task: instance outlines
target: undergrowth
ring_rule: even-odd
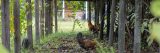
[[[59,40],[66,38],[71,39],[73,39],[75,42],[71,43],[77,45],[79,44],[77,42],[76,44],[76,38],[75,40],[76,34],[79,32],[59,32],[57,33],[51,34],[41,39],[40,43],[38,44],[34,43],[34,47],[32,48],[34,48],[34,52],[36,53],[40,53],[38,52],[43,53],[44,53],[43,51],[45,51],[45,52],[46,53],[46,51],[44,50],[48,50],[47,53],[52,53],[52,50],[58,50],[54,48],[59,48],[61,44],[59,43],[63,43]],[[114,48],[107,45],[108,44],[97,40],[97,38],[94,40],[97,42],[96,49],[96,53],[115,53],[115,49]],[[81,32],[86,35],[89,35],[89,33],[90,32],[86,31]],[[51,49],[50,49],[53,45],[55,47]],[[21,51],[25,53],[27,51]],[[74,46],[77,48],[79,48],[79,45],[78,47]],[[46,47],[46,49],[43,48]],[[54,52],[57,53],[59,52]]]

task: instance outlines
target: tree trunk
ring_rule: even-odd
[[[1,0],[1,2],[2,8],[1,6],[2,10],[2,19],[1,17],[2,21],[2,43],[8,50],[9,52],[10,50],[10,24],[9,26],[10,22],[10,20],[9,22],[10,18],[9,5],[9,0]]]
[[[91,1],[89,0],[88,3],[88,22],[91,22]]]
[[[94,1],[95,5],[95,18],[94,23],[95,27],[100,27],[98,26],[99,24],[99,6],[98,8],[99,4],[99,1],[96,0]],[[98,35],[98,34],[97,33],[97,35]]]
[[[52,20],[53,22],[52,13],[52,5],[51,7],[52,0],[45,0],[46,5],[45,6],[45,31],[46,33],[44,34],[48,35],[52,33],[52,28],[53,24]]]
[[[109,0],[105,1],[107,2],[107,11],[106,9],[107,13],[106,11],[107,17],[107,31],[106,29],[107,33],[106,34],[106,38],[110,37],[109,36],[110,24],[110,16],[111,10],[110,12],[111,5],[111,1]]]
[[[39,20],[40,22],[39,13],[39,0],[35,0],[35,26],[36,38],[35,37],[37,45],[40,41],[40,27],[39,29],[40,25]]]
[[[20,51],[21,46],[21,42],[20,35],[21,34],[20,29],[20,9],[19,0],[14,0],[14,30],[15,28],[14,36],[15,34],[14,43],[14,48],[15,46],[14,50],[15,48],[15,53],[20,53],[21,49]]]
[[[40,25],[41,32],[40,30],[41,37],[44,37],[45,33],[44,30],[45,30],[44,26],[45,28],[45,24],[44,21],[45,23],[44,12],[44,0],[41,0],[41,11],[40,9],[41,13],[40,20],[41,24],[40,22],[41,27]]]
[[[105,9],[105,5],[104,0],[101,0],[100,9],[100,16],[101,22],[100,26],[101,24],[100,29],[100,38],[102,41],[104,37],[103,33],[104,23]]]
[[[133,53],[140,53],[141,51],[141,24],[142,10],[142,0],[135,0],[135,4],[136,2],[135,7],[136,8],[135,11],[136,17],[135,18],[134,31],[134,42]]]
[[[96,20],[95,26],[98,27],[99,21],[99,7],[97,6],[100,6],[100,1],[96,1],[96,12],[98,13],[95,13],[97,17],[95,18]]]
[[[94,8],[95,14],[94,21],[94,25],[96,25],[98,15],[97,17],[97,0],[94,0]]]
[[[57,0],[54,0],[55,11],[54,9],[55,13],[55,32],[58,32],[58,26],[57,13],[58,10],[57,5]]]
[[[116,17],[115,14],[116,16],[116,10],[115,12],[116,8],[116,4],[115,0],[112,0],[111,13],[111,20],[110,24],[109,37],[109,44],[112,45],[113,41],[113,37],[114,35],[113,36],[114,30],[114,25]],[[107,16],[107,18],[108,18],[108,17]]]
[[[157,48],[159,48],[158,51],[158,53],[160,53],[160,46]]]
[[[28,4],[29,5],[25,8],[27,8],[26,11],[27,15],[26,13],[27,23],[27,34],[30,44],[30,48],[32,48],[33,44],[32,29],[32,12],[31,5],[32,7],[31,2],[31,0],[26,0],[26,1]]]
[[[125,53],[125,25],[126,21],[125,23],[126,19],[125,21],[126,17],[126,1],[124,0],[120,0],[120,9],[119,20],[118,33],[118,53]]]

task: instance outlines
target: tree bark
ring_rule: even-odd
[[[91,22],[91,1],[89,0],[88,3],[88,22]]]
[[[103,33],[104,23],[105,9],[105,5],[104,0],[101,0],[100,9],[100,17],[101,21],[100,32],[100,38],[102,41],[104,37]]]
[[[30,48],[32,48],[33,44],[33,39],[32,35],[33,37],[32,32],[32,12],[31,5],[32,7],[31,2],[31,0],[26,0],[26,1],[28,4],[26,8],[27,8],[26,11],[27,24],[27,34],[30,44]]]
[[[114,34],[113,36],[114,30],[114,25],[116,17],[115,14],[116,16],[116,10],[115,12],[116,8],[116,4],[115,0],[112,0],[111,11],[111,20],[110,24],[109,28],[110,26],[109,35],[109,43],[111,46],[113,42],[113,38]],[[108,18],[108,17],[107,16],[107,18]]]
[[[126,1],[124,0],[120,0],[120,9],[119,20],[118,24],[119,22],[118,31],[118,53],[125,53],[125,25],[126,21],[125,23],[126,19],[125,21],[126,17]]]
[[[9,52],[10,50],[10,20],[9,22],[10,18],[9,5],[9,0],[1,0],[1,2],[2,8],[1,6],[2,10],[2,19],[1,17],[2,21],[2,43],[8,50]]]
[[[39,21],[40,23],[39,12],[39,0],[35,0],[35,26],[36,38],[35,37],[36,41],[37,45],[40,41],[40,25]]]
[[[54,9],[55,13],[55,32],[58,32],[58,26],[57,13],[58,10],[57,5],[57,0],[54,0],[55,11]]]
[[[52,15],[52,5],[51,7],[52,0],[45,0],[46,5],[45,6],[45,31],[46,33],[44,34],[48,35],[52,33],[53,20]]]
[[[134,42],[133,53],[140,53],[141,51],[141,24],[142,10],[142,0],[135,0],[135,4],[136,2],[135,7],[136,8],[135,11],[136,17],[135,18],[134,31]]]
[[[21,35],[20,28],[20,9],[19,0],[14,0],[14,30],[15,28],[14,36],[15,34],[14,41],[14,45],[15,49],[14,47],[15,53],[20,53],[21,49],[20,50],[21,46],[21,42],[20,33]]]
[[[95,14],[94,21],[94,25],[96,25],[98,15],[97,17],[97,0],[94,0],[94,10]]]
[[[94,23],[95,27],[100,27],[98,26],[99,24],[99,6],[98,8],[99,4],[99,1],[95,0],[94,2],[95,4],[94,9],[95,7],[95,16]],[[98,35],[98,34],[97,33],[97,35]]]
[[[110,12],[111,5],[111,1],[109,0],[105,1],[107,2],[107,11],[106,9],[107,13],[106,11],[107,17],[107,28],[106,33],[107,31],[106,35],[106,38],[110,37],[109,36],[110,24],[110,16],[111,10]]]
[[[40,25],[41,25],[40,28],[41,30],[40,31],[41,37],[44,37],[45,33],[44,30],[45,32],[45,25],[44,21],[45,23],[44,12],[44,0],[41,0],[41,8],[40,12],[41,10],[40,22],[41,22]]]
[[[99,21],[99,10],[98,6],[100,6],[100,1],[98,1],[96,0],[96,14],[95,12],[96,16],[95,14],[96,18],[95,17],[96,21],[95,26],[98,27]]]

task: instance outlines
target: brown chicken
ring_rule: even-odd
[[[89,21],[88,22],[88,27],[90,31],[94,33],[98,33],[99,29],[99,27],[97,27],[94,25]]]
[[[95,41],[89,38],[84,38],[81,32],[78,33],[76,38],[81,48],[82,48],[88,51],[88,50],[92,50],[95,49],[96,43]]]

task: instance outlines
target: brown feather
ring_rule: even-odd
[[[95,41],[89,38],[83,38],[82,33],[81,32],[77,34],[77,40],[81,48],[82,48],[86,49],[84,50],[95,49],[96,43]]]

